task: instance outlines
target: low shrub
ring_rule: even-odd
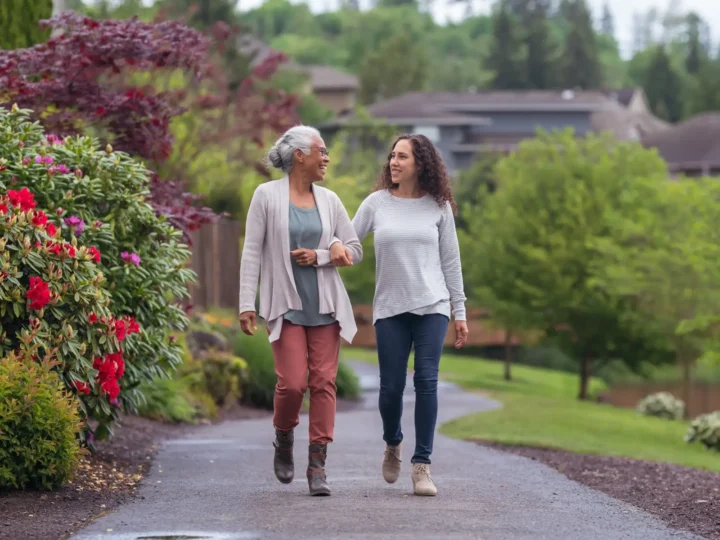
[[[715,412],[701,415],[694,419],[690,425],[688,432],[685,437],[686,442],[690,443],[695,442],[699,442],[709,449],[720,452],[720,410]]]
[[[142,385],[143,402],[137,406],[138,415],[164,422],[173,423],[193,423],[201,416],[197,407],[193,405],[188,381],[183,379],[159,379]]]
[[[78,411],[78,401],[66,392],[51,362],[35,362],[27,356],[11,354],[0,360],[0,491],[14,489],[53,489],[62,485],[73,476],[83,452],[78,443],[78,438],[82,424]]]
[[[638,403],[636,407],[637,412],[643,415],[651,416],[673,420],[678,420],[683,418],[685,413],[685,404],[682,400],[675,398],[670,392],[658,392],[647,396]]]
[[[237,330],[233,343],[232,349],[234,354],[245,359],[247,366],[247,374],[242,387],[242,402],[255,407],[273,410],[273,403],[274,391],[277,380],[274,367],[274,359],[272,349],[266,335],[258,334],[254,336],[249,336]]]
[[[341,361],[338,367],[338,371],[336,380],[337,392],[337,397],[350,400],[355,400],[359,398],[361,391],[359,378],[355,372],[346,364]]]

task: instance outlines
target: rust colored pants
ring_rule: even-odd
[[[275,428],[284,431],[293,429],[299,424],[299,417],[305,392],[309,386],[310,394],[309,429],[310,443],[327,444],[333,441],[336,407],[336,387],[335,382],[337,373],[340,343],[340,329],[338,323],[323,326],[309,327],[296,325],[283,320],[280,338],[272,344],[277,381],[274,397],[274,414],[273,423]]]

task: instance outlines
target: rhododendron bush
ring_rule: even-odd
[[[82,245],[70,231],[64,231],[59,219],[39,206],[33,193],[25,187],[20,189],[0,190],[0,358],[13,354],[27,360],[59,362],[60,376],[68,389],[80,395],[83,414],[105,426],[112,422],[117,407],[125,368],[123,347],[131,341],[130,335],[140,332],[139,324],[130,316],[116,316],[111,309],[110,295],[104,287],[106,281],[98,264],[102,257],[101,251],[95,246]]]
[[[6,195],[0,213],[7,208],[5,220],[16,220],[18,229],[5,248],[2,271],[8,274],[0,283],[6,297],[0,314],[3,330],[10,340],[22,338],[22,330],[35,331],[30,322],[31,315],[38,332],[33,339],[52,344],[61,335],[59,354],[72,354],[83,371],[71,365],[65,375],[67,383],[80,392],[92,416],[101,421],[94,437],[103,439],[108,433],[109,421],[121,406],[133,412],[141,398],[137,386],[171,371],[181,360],[182,350],[169,333],[186,328],[187,318],[177,302],[188,297],[187,285],[195,276],[186,266],[190,251],[182,241],[182,233],[162,217],[158,217],[147,201],[150,183],[147,169],[126,154],[102,147],[90,137],[61,138],[44,132],[40,125],[30,121],[30,112],[13,107],[11,111],[0,110],[0,193]],[[56,334],[48,334],[43,321],[49,315],[61,325]],[[20,256],[25,269],[20,277],[12,275],[9,259],[18,261]],[[70,319],[60,310],[68,301],[80,311]],[[73,273],[83,273],[81,289]],[[64,279],[70,283],[64,293]]]

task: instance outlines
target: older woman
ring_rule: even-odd
[[[336,406],[336,378],[341,337],[350,343],[357,331],[349,298],[336,267],[362,260],[362,248],[345,208],[336,194],[315,184],[324,179],[330,156],[317,129],[305,126],[296,126],[287,131],[270,150],[268,157],[271,164],[285,173],[283,178],[260,185],[254,193],[248,212],[240,278],[240,320],[242,331],[251,336],[256,329],[255,301],[259,278],[260,284],[260,315],[266,322],[273,351],[277,383],[275,390],[273,423],[276,431],[274,462],[275,475],[281,483],[291,483],[294,476],[293,441],[305,390],[310,389],[309,457],[307,476],[311,495],[331,495],[325,472],[327,445],[333,440]],[[328,245],[333,237],[339,238],[347,249],[347,257],[336,256],[332,265],[329,250],[317,248]]]

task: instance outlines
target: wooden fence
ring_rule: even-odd
[[[204,310],[212,307],[230,309],[237,309],[239,293],[239,283],[241,224],[235,221],[223,220],[215,224],[206,225],[192,234],[192,249],[191,266],[197,275],[196,283],[189,285],[194,310]]]

